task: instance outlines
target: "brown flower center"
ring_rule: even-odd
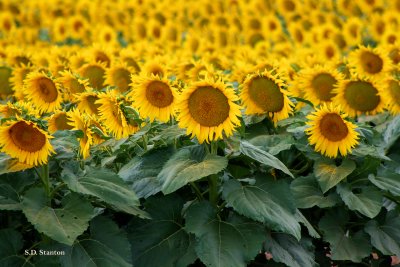
[[[352,81],[346,86],[344,96],[346,100],[350,107],[358,111],[365,112],[371,111],[375,109],[379,104],[381,100],[377,90],[371,83],[363,81]]]
[[[322,135],[329,140],[334,142],[343,140],[348,134],[348,130],[347,126],[343,120],[338,114],[334,113],[328,113],[322,118],[319,125],[320,129]]]
[[[380,72],[383,68],[383,61],[380,56],[373,53],[369,51],[363,51],[360,57],[361,61],[362,68],[367,72],[371,74],[375,74]]]
[[[320,73],[313,78],[312,83],[312,88],[314,92],[317,96],[319,100],[326,101],[331,101],[331,99],[334,95],[332,92],[332,90],[337,82],[337,81],[331,74],[327,73]]]
[[[281,111],[284,105],[284,97],[279,87],[275,82],[268,78],[264,77],[256,77],[250,81],[249,92],[250,99],[260,108],[265,112],[276,112]]]
[[[46,136],[37,129],[30,124],[23,121],[20,121],[13,125],[9,130],[9,134],[14,144],[19,148],[24,151],[32,152],[36,152],[40,150],[45,146],[46,142]]]
[[[40,77],[36,82],[37,86],[41,93],[41,95],[45,102],[49,103],[53,102],[57,99],[58,95],[58,91],[55,84],[54,83],[51,79],[44,77]]]
[[[169,106],[173,101],[173,95],[170,87],[166,84],[160,81],[153,81],[147,86],[146,91],[146,97],[149,102],[154,106],[159,108],[163,108]]]

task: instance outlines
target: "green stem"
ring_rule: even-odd
[[[50,197],[51,195],[50,188],[49,173],[49,169],[48,164],[44,164],[46,165],[42,165],[39,172],[35,169],[42,182],[47,196]]]
[[[203,196],[200,190],[194,182],[190,182],[190,184],[195,192],[197,197],[199,200],[203,200]]]
[[[144,151],[145,149],[146,153],[148,149],[147,144],[147,138],[144,134],[142,137]]]
[[[218,145],[218,143],[214,141],[212,141],[210,145],[210,153],[213,155],[217,155]]]
[[[213,206],[217,207],[218,199],[218,190],[219,192],[218,183],[218,176],[215,174],[211,175],[210,175],[208,179],[209,185],[209,200]],[[217,154],[218,144],[217,142],[213,141],[212,141],[210,145],[210,151],[211,155],[215,155]]]

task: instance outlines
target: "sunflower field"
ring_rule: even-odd
[[[394,266],[400,262],[400,0],[79,0],[0,0],[0,267],[193,267],[288,266],[292,267],[335,266]]]

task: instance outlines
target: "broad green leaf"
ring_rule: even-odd
[[[382,253],[386,255],[395,255],[400,258],[400,217],[397,211],[389,211],[386,216],[386,220],[382,223],[378,223],[376,220],[372,220],[367,223],[365,227],[365,231],[370,235],[372,245],[376,248]]]
[[[21,204],[22,210],[29,222],[33,224],[37,231],[45,234],[55,240],[63,244],[72,245],[76,238],[87,229],[89,220],[92,218],[94,210],[91,204],[77,194],[72,193],[64,197],[62,201],[62,207],[54,209],[48,205],[48,200],[43,189],[41,188],[31,188],[24,196]]]
[[[289,186],[285,182],[279,181],[271,181],[266,177],[257,179],[257,182],[253,185],[243,185],[239,182],[235,180],[230,180],[224,183],[223,188],[223,196],[227,203],[237,212],[252,219],[266,224],[274,230],[291,234],[299,240],[301,237],[300,230],[300,226],[295,216],[296,211],[293,205],[294,201],[291,197]]]
[[[166,161],[171,157],[173,149],[169,148],[164,148],[158,150],[152,151],[143,155],[142,157],[136,157],[134,158],[121,168],[118,174],[125,182],[129,184],[136,193],[138,197],[142,197],[146,198],[157,193],[161,190],[161,186],[160,182],[157,177]]]
[[[296,217],[298,221],[299,222],[303,224],[307,229],[308,232],[310,236],[316,238],[320,238],[320,236],[318,232],[316,230],[302,213],[298,210],[296,212]]]
[[[293,175],[286,166],[278,159],[269,153],[265,151],[264,151],[257,147],[246,141],[241,141],[240,146],[240,151],[247,156],[261,163],[274,168],[282,171],[287,174],[293,178],[295,177]]]
[[[382,148],[386,151],[387,150],[399,139],[400,135],[400,116],[397,116],[393,118],[387,126],[383,134],[383,144]]]
[[[66,166],[62,172],[61,176],[71,190],[78,193],[94,196],[103,201],[109,204],[118,210],[134,215],[146,218],[149,216],[138,207],[140,204],[137,196],[118,175],[106,169],[88,169],[86,174],[77,176],[71,169]]]
[[[368,237],[362,230],[354,234],[350,234],[350,230],[346,228],[346,224],[348,221],[348,216],[346,212],[340,209],[334,211],[330,211],[320,220],[319,225],[320,230],[323,232],[323,239],[330,244],[330,251],[332,260],[349,260],[355,262],[361,262],[363,258],[367,257],[370,255],[372,248]]]
[[[193,240],[190,236],[184,229],[182,224],[183,220],[181,216],[181,212],[183,207],[183,200],[177,195],[172,195],[152,197],[148,198],[145,204],[146,211],[152,216],[153,220],[143,220],[138,218],[134,218],[127,229],[128,233],[128,237],[131,244],[133,260],[133,266],[138,267],[159,266],[168,267],[172,267],[176,265],[178,261],[187,256],[188,251]]]
[[[196,146],[194,147],[188,147],[180,150],[172,156],[170,160],[168,160],[161,171],[158,176],[159,181],[162,183],[162,191],[165,195],[175,191],[189,183],[219,172],[226,168],[228,163],[227,158],[215,155],[206,154],[202,146]]]
[[[294,139],[292,135],[286,134],[281,134],[279,135],[263,135],[257,136],[248,141],[250,142],[249,143],[271,154],[272,155],[277,155],[279,152],[290,149],[294,142]]]
[[[275,234],[267,235],[264,247],[266,251],[271,253],[274,261],[283,263],[286,265],[291,267],[318,266],[318,265],[314,260],[314,253],[308,250],[303,246],[301,240],[300,242],[291,236],[286,234],[277,233]]]
[[[238,266],[246,266],[246,263],[253,259],[261,249],[263,241],[265,240],[265,232],[262,226],[254,222],[225,222],[217,219],[215,211],[209,202],[201,202],[192,205],[187,211],[186,218],[186,230],[196,235],[197,239],[195,249],[200,259],[205,265],[213,267]]]
[[[361,191],[358,193],[353,193],[349,185],[347,184],[341,184],[337,186],[337,191],[340,196],[349,209],[357,211],[370,218],[374,218],[381,210],[383,197],[380,191],[374,187],[370,186],[366,186],[355,189]]]
[[[58,131],[53,134],[54,138],[50,140],[51,143],[56,153],[54,157],[61,160],[70,159],[76,157],[76,150],[79,146],[76,136],[74,136],[69,130],[66,130],[62,131]]]
[[[0,260],[1,260],[9,256],[16,255],[21,255],[20,250],[22,249],[23,245],[22,235],[20,233],[13,229],[0,229]]]
[[[61,248],[67,252],[65,256],[60,257],[61,263],[63,267],[74,267],[78,266],[95,267],[108,267],[112,266],[125,267],[132,267],[130,246],[125,232],[119,228],[114,222],[107,218],[99,216],[90,222],[90,238],[86,238],[75,242],[71,247],[63,247]]]
[[[383,190],[386,190],[396,196],[400,196],[400,174],[394,172],[390,169],[386,168],[383,168],[379,170],[377,175],[371,174],[367,177],[374,185]]]
[[[352,150],[351,154],[355,156],[361,157],[365,157],[369,156],[375,158],[383,160],[390,161],[390,158],[384,155],[384,152],[378,150],[378,148],[372,145],[368,145],[363,143],[360,143],[357,147]]]
[[[318,183],[314,175],[310,175],[303,177],[301,176],[292,181],[291,186],[291,190],[295,199],[296,206],[299,208],[310,208],[314,206],[319,206],[317,207],[324,208],[331,207],[337,204],[339,200],[337,193],[332,193],[327,196],[324,196]]]
[[[35,181],[34,176],[31,170],[20,172],[14,173],[10,173],[4,174],[0,176],[0,210],[20,210],[21,194],[25,188],[29,185],[33,184]]]
[[[318,182],[321,188],[323,193],[326,193],[330,189],[339,183],[355,170],[356,165],[353,161],[348,159],[344,159],[340,166],[336,166],[333,161],[327,160],[322,160],[315,162],[314,167],[314,172]]]

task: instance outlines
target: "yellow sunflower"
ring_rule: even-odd
[[[93,146],[93,133],[91,129],[90,130],[89,118],[86,116],[80,113],[79,109],[75,109],[67,112],[68,123],[71,127],[72,125],[72,130],[79,130],[83,132],[83,136],[82,138],[78,138],[80,146],[80,152],[79,152],[83,159],[85,159],[90,156],[90,148],[92,144]]]
[[[352,73],[360,76],[375,77],[385,78],[385,77],[392,68],[390,59],[386,52],[381,50],[377,48],[373,48],[361,46],[359,46],[357,50],[353,51],[348,57],[349,65],[352,69],[351,68]]]
[[[387,105],[390,112],[395,115],[400,113],[400,81],[391,78],[386,81],[386,89],[382,91],[382,93],[388,101]]]
[[[78,71],[79,74],[83,77],[88,79],[91,87],[96,90],[101,90],[104,86],[105,79],[106,65],[103,63],[95,62],[97,63],[88,63],[83,65]]]
[[[131,76],[131,75],[134,71],[132,67],[127,67],[129,66],[125,63],[119,63],[115,64],[110,68],[106,70],[106,76],[105,83],[106,85],[115,86],[117,90],[121,93],[124,93],[130,90]]]
[[[5,98],[13,94],[12,86],[11,85],[10,80],[12,73],[12,72],[11,68],[5,66],[1,66],[0,69],[0,97],[4,99]]]
[[[337,84],[344,77],[337,70],[331,67],[319,65],[316,65],[315,67],[303,69],[299,74],[299,85],[302,89],[304,93],[305,98],[310,101],[315,105],[318,105],[325,102],[330,102],[335,95],[333,92],[334,88]]]
[[[95,115],[96,117],[99,113],[99,109],[100,105],[95,102],[99,99],[97,93],[93,91],[89,91],[78,94],[75,95],[75,99],[77,102],[79,111],[86,113],[90,115]]]
[[[17,121],[9,121],[4,125],[0,127],[0,143],[1,149],[0,151],[5,153],[16,159],[22,163],[36,166],[47,163],[49,155],[55,153],[49,141],[52,137],[43,130],[38,127],[35,123],[18,118]]]
[[[12,86],[12,88],[15,92],[14,95],[17,99],[21,100],[25,98],[24,82],[28,74],[34,70],[34,67],[30,65],[29,66],[23,65],[19,67],[15,67],[12,72],[12,77],[10,77],[10,82]]]
[[[337,94],[333,99],[333,103],[336,105],[341,105],[344,111],[351,116],[355,116],[363,114],[370,114],[372,115],[383,111],[386,102],[381,93],[383,89],[381,84],[367,78],[355,78],[348,80],[346,79],[338,82],[337,88],[334,89],[334,93]]]
[[[335,106],[331,103],[330,105],[325,105],[318,109],[306,117],[310,120],[306,124],[310,126],[305,132],[310,136],[308,137],[310,145],[315,145],[315,150],[326,156],[336,158],[339,152],[342,156],[346,156],[358,143],[358,134],[355,130],[357,126],[352,123],[345,120],[348,115],[341,113],[340,106]]]
[[[64,94],[67,99],[73,100],[73,95],[76,94],[82,93],[89,90],[89,84],[88,80],[83,78],[72,72],[68,70],[60,72],[60,76],[58,79],[62,85]]]
[[[68,130],[72,129],[72,126],[68,124],[67,113],[63,111],[57,111],[59,112],[55,112],[52,116],[48,118],[48,130],[51,134],[59,130]]]
[[[148,118],[152,121],[156,119],[162,122],[167,122],[174,115],[177,96],[176,89],[171,84],[167,78],[161,78],[158,76],[152,75],[150,76],[141,76],[137,77],[132,85],[133,89],[129,96],[133,100],[134,106],[139,110],[141,117]]]
[[[262,72],[253,74],[248,76],[242,85],[242,89],[240,94],[243,104],[246,108],[246,114],[268,114],[271,119],[276,123],[280,120],[287,118],[292,111],[293,104],[289,99],[287,93],[283,88],[285,86],[284,81],[279,78],[279,73],[267,69]]]
[[[105,93],[100,93],[98,96],[99,99],[95,103],[99,105],[99,119],[103,124],[109,133],[110,132],[117,139],[127,137],[131,134],[135,133],[139,129],[138,125],[134,125],[130,124],[120,107],[120,105],[123,101],[119,99],[115,91],[110,90]]]
[[[61,107],[62,97],[60,89],[60,85],[53,79],[47,75],[43,73],[37,71],[29,73],[26,79],[24,84],[25,92],[29,101],[34,105],[35,105],[40,112],[51,112]]]
[[[215,81],[207,78],[204,80],[193,83],[190,87],[185,89],[179,97],[177,106],[180,112],[178,117],[179,127],[187,129],[187,134],[191,134],[192,139],[195,135],[200,143],[221,139],[223,138],[223,131],[226,136],[231,136],[236,126],[240,125],[239,117],[241,117],[240,106],[235,103],[238,99],[233,89],[229,87],[220,80]]]

